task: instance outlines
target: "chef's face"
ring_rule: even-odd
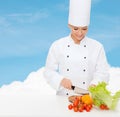
[[[75,43],[77,44],[81,43],[80,42],[85,36],[88,30],[88,26],[80,27],[73,26],[69,24],[69,28],[71,29],[71,36]]]

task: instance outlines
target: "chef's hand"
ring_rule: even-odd
[[[88,87],[95,87],[97,85],[94,84],[92,84]]]
[[[72,83],[70,79],[64,78],[63,78],[61,82],[61,86],[62,86],[67,89],[70,89],[71,90]]]

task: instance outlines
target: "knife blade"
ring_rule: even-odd
[[[85,94],[89,94],[89,91],[82,88],[80,88],[76,86],[71,86],[71,88],[75,93],[85,95]]]

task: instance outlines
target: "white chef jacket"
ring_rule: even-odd
[[[73,85],[86,89],[88,88],[90,84],[96,84],[101,81],[103,81],[108,82],[109,78],[109,72],[108,74],[109,66],[107,62],[105,53],[102,44],[98,42],[97,41],[87,37],[83,37],[85,38],[81,40],[80,44],[75,44],[73,40],[70,35],[68,36],[55,41],[50,48],[47,58],[45,68],[44,75],[47,81],[51,86],[57,90],[57,94],[66,95],[72,94],[73,92],[60,86],[60,83],[63,78],[69,78],[71,81]]]

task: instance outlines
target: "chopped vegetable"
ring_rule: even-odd
[[[91,87],[93,86],[89,87],[89,90],[91,94],[93,101],[94,105],[100,108],[103,107],[100,105],[106,105],[107,109],[109,109],[114,110],[116,107],[120,97],[120,90],[118,91],[113,95],[111,93],[106,87],[107,85],[107,83],[103,82],[99,82],[97,86],[93,87]]]

